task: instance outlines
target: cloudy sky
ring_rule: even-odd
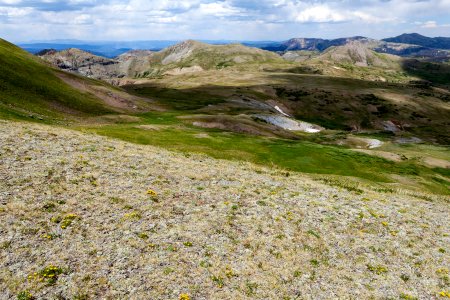
[[[329,38],[359,35],[380,38],[392,36],[407,32],[416,32],[430,36],[450,36],[450,0],[260,0],[101,0],[0,0],[0,37],[15,42],[36,40],[71,39],[92,40],[178,40],[190,38],[196,39],[261,40],[282,40],[294,37],[318,37]]]

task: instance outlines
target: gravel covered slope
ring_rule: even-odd
[[[317,182],[303,175],[264,168],[245,163],[216,160],[202,156],[174,153],[148,146],[141,146],[72,131],[45,126],[0,122],[0,299],[14,299],[25,289],[37,299],[178,299],[184,293],[191,299],[416,299],[439,299],[449,291],[449,203],[442,200],[432,202],[402,195],[369,191],[359,194]]]

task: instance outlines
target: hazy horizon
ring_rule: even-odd
[[[194,0],[190,1],[178,0],[147,1],[141,0],[0,0],[0,37],[18,43],[26,43],[34,40],[45,41],[72,39],[87,41],[109,41],[113,42],[167,40],[176,41],[188,39],[203,40],[266,41],[280,41],[295,37],[313,37],[329,39],[359,35],[377,39],[395,36],[407,32],[414,32],[428,36],[447,36],[450,25],[448,14],[450,10],[450,0],[417,0],[413,1],[399,0],[346,1],[284,0]]]
[[[252,40],[220,39],[196,39],[194,38],[166,39],[128,40],[93,40],[71,39],[56,39],[38,40],[34,40],[14,41],[18,44],[58,43],[63,44],[70,44],[74,43],[78,44],[89,43],[95,45],[95,44],[114,43],[134,43],[157,42],[179,42],[187,40],[193,40],[207,43],[208,42],[221,42],[225,43],[240,42],[256,43],[261,42],[283,42],[290,39],[295,38],[308,38],[327,39],[331,40],[341,38],[349,38],[363,35],[355,34],[357,35],[345,36],[339,36],[324,38],[321,36],[293,36],[286,39],[258,40]],[[379,38],[375,38],[368,36],[363,36],[371,39],[382,39],[389,38],[395,36],[387,36]],[[440,36],[426,36],[431,38],[440,37],[450,37],[450,32],[449,34]],[[397,35],[406,34],[413,34],[418,32],[402,32]],[[425,36],[427,35],[421,34]]]

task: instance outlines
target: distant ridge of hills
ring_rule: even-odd
[[[435,37],[433,38],[424,36],[417,33],[413,33],[409,34],[403,34],[396,37],[388,38],[382,40],[386,42],[397,43],[416,45],[430,48],[439,49],[450,49],[450,37]]]
[[[287,41],[279,43],[274,43],[267,46],[261,48],[269,51],[293,51],[298,50],[319,51],[323,51],[333,46],[341,46],[353,41],[358,41],[371,40],[367,38],[360,36],[354,36],[356,37],[342,38],[334,39],[332,40],[316,38],[293,38]]]
[[[333,39],[311,38],[293,38],[286,41],[259,41],[205,40],[199,42],[215,45],[223,45],[239,43],[246,46],[274,52],[301,51],[317,51],[322,52],[331,47],[339,46],[343,46],[351,42],[357,41],[370,44],[373,49],[378,52],[404,56],[438,57],[443,55],[442,50],[450,50],[450,37],[428,37],[415,33],[405,34],[394,37],[378,40],[360,36]],[[148,41],[102,42],[91,42],[71,40],[54,40],[56,41],[41,42],[43,41],[19,44],[19,46],[31,53],[36,54],[45,49],[54,49],[58,51],[75,48],[89,52],[95,55],[102,56],[108,58],[114,58],[131,50],[144,50],[159,51],[179,43],[182,41],[169,40],[165,41],[160,40]]]
[[[419,34],[414,33],[412,34],[403,34],[396,37],[380,40],[372,39],[365,37],[359,36],[344,38],[332,39],[332,40],[312,38],[294,38],[284,42],[274,43],[261,47],[264,50],[280,52],[293,51],[317,51],[322,52],[332,47],[344,46],[350,43],[357,42],[364,43],[377,52],[397,55],[400,56],[437,57],[448,57],[448,52],[442,50],[450,50],[450,38],[442,37],[431,38],[423,36]]]
[[[144,50],[159,51],[182,42],[179,40],[162,40],[114,42],[110,41],[98,42],[71,40],[56,40],[52,41],[40,41],[18,44],[21,48],[33,54],[38,54],[41,50],[52,49],[59,51],[75,48],[89,52],[95,55],[101,56],[109,58],[113,58],[132,50]],[[200,40],[200,42],[215,45],[223,45],[237,43],[241,43],[244,45],[257,48],[263,48],[277,42],[269,41],[259,41],[255,42],[247,41],[217,40]]]
[[[177,41],[146,41],[124,42],[93,42],[70,40],[56,40],[54,41],[25,43],[19,44],[20,47],[33,54],[36,54],[45,49],[53,49],[59,51],[75,48],[89,52],[96,55],[111,58],[116,57],[131,50],[144,49],[157,51],[173,45],[177,43]]]
[[[106,80],[110,83],[120,85],[128,82],[128,78],[154,78],[166,75],[176,75],[228,68],[240,69],[277,63],[282,64],[286,61],[308,63],[315,68],[298,70],[294,72],[306,72],[344,76],[361,76],[349,71],[354,67],[372,67],[378,70],[365,75],[368,80],[397,80],[393,74],[401,76],[401,72],[405,59],[418,59],[424,62],[450,62],[450,51],[425,47],[419,45],[390,42],[357,36],[332,40],[301,38],[290,39],[277,45],[263,42],[265,46],[256,42],[250,44],[228,44],[222,41],[212,44],[203,43],[199,41],[189,40],[176,44],[159,51],[143,50],[130,50],[115,57],[111,58],[99,55],[94,52],[76,48],[71,48],[66,50],[48,49],[39,51],[36,55],[51,63],[58,68],[71,71],[92,78]],[[447,81],[446,77],[439,82]]]
[[[112,59],[95,55],[91,52],[75,48],[59,51],[53,49],[41,50],[37,55],[60,69],[68,70],[86,76],[98,79],[115,79],[129,77],[137,77],[160,76],[166,74],[172,74],[193,73],[205,70],[220,69],[228,67],[258,63],[277,62],[283,62],[282,57],[275,53],[253,47],[249,47],[239,44],[213,45],[191,40],[187,40],[157,52],[146,50],[130,50]]]

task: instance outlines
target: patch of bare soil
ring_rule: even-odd
[[[193,73],[200,72],[204,71],[202,67],[198,66],[191,66],[193,67],[178,68],[172,69],[165,72],[164,75],[177,75],[188,74]]]
[[[399,162],[403,160],[404,158],[403,156],[395,153],[384,151],[371,150],[363,149],[351,149],[354,151],[376,156],[384,158],[395,162]]]
[[[365,138],[349,135],[343,139],[337,140],[334,144],[348,146],[352,148],[361,149],[373,149],[381,147],[384,143],[381,141],[377,139],[369,138]]]
[[[272,137],[297,138],[297,136],[276,126],[266,123],[256,122],[250,117],[246,115],[242,115],[238,116],[201,116],[191,117],[189,116],[181,118],[187,120],[191,119],[193,125],[198,127],[223,130],[254,135]]]
[[[83,122],[90,125],[97,125],[116,124],[136,123],[141,121],[141,118],[136,116],[118,114],[116,115],[113,114],[109,115],[105,115],[87,118],[83,118]]]
[[[132,112],[132,113],[149,111],[152,110],[161,110],[153,101],[128,94],[128,93],[112,89],[99,85],[91,85],[83,80],[78,80],[74,75],[65,74],[62,72],[57,72],[56,75],[67,84],[81,91],[92,94],[101,100],[107,105],[116,109],[120,112]]]
[[[172,126],[164,125],[140,125],[135,127],[137,128],[152,131],[157,131],[166,129],[171,127]]]
[[[423,163],[428,166],[431,167],[447,168],[448,170],[450,167],[450,161],[430,157],[426,157],[423,159]]]
[[[207,138],[211,138],[211,136],[205,133],[200,133],[193,136],[196,138],[202,138],[200,139]]]

